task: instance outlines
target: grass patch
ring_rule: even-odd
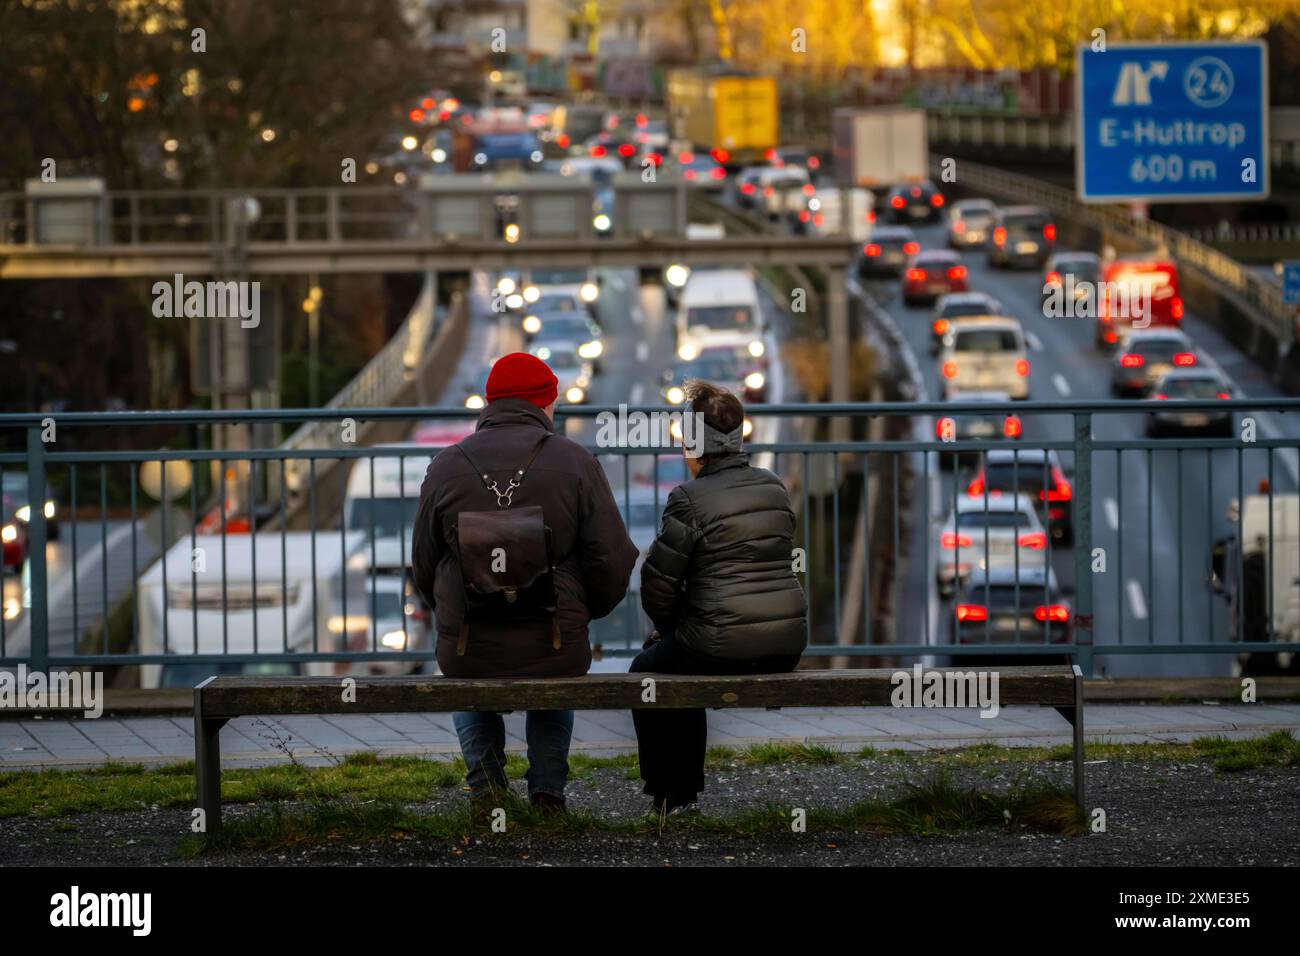
[[[789,762],[809,764],[833,764],[846,757],[845,753],[830,747],[820,745],[767,743],[753,745],[737,753],[735,757],[745,763],[753,765],[773,765]]]
[[[1191,745],[1196,751],[1212,760],[1216,771],[1224,773],[1237,772],[1271,766],[1290,767],[1300,766],[1300,742],[1288,731],[1280,730],[1263,737],[1234,740],[1216,736],[1197,738]]]

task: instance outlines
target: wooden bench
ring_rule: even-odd
[[[898,669],[860,669],[856,670],[806,670],[774,675],[716,676],[638,674],[605,674],[555,679],[454,679],[424,676],[355,678],[355,702],[345,702],[343,678],[253,677],[213,677],[194,689],[195,757],[198,798],[209,834],[221,826],[219,732],[226,721],[239,716],[316,715],[474,711],[523,711],[533,709],[734,708],[891,706]],[[1083,680],[1078,665],[934,668],[938,673],[998,673],[998,705],[1037,705],[1054,707],[1073,727],[1074,792],[1080,808],[1084,806],[1083,746]],[[645,679],[654,680],[654,702],[643,700]]]

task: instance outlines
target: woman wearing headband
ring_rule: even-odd
[[[691,479],[670,492],[658,534],[647,555],[641,574],[641,600],[656,629],[631,667],[632,672],[717,675],[784,672],[795,669],[806,643],[806,597],[793,571],[795,519],[785,485],[772,472],[750,465],[742,446],[744,414],[740,399],[725,389],[700,381],[685,383],[686,408],[704,439],[685,449]],[[668,814],[693,807],[702,788],[707,732],[705,710],[648,708],[632,711],[639,744],[640,771],[655,814]]]

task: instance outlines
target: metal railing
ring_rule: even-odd
[[[835,418],[863,424],[873,419],[923,420],[933,440],[775,441],[750,448],[767,454],[791,491],[799,521],[791,563],[810,596],[809,656],[893,658],[1070,656],[1092,673],[1098,663],[1158,661],[1191,672],[1220,671],[1237,661],[1288,659],[1300,646],[1300,440],[1281,426],[1300,409],[1300,400],[1211,400],[1179,402],[1032,402],[750,406],[751,419],[792,420],[824,430]],[[57,442],[45,443],[49,422],[39,415],[0,415],[4,446],[26,449],[0,453],[0,475],[24,470],[31,503],[53,496],[66,519],[57,543],[47,550],[45,509],[32,506],[24,522],[7,512],[7,560],[22,559],[23,572],[1,571],[0,666],[138,666],[145,685],[189,685],[204,674],[228,670],[346,673],[356,669],[405,670],[433,662],[432,626],[406,576],[419,481],[436,446],[264,448],[237,452],[243,470],[230,470],[235,452],[194,448],[130,448],[132,431],[204,426],[240,421],[385,422],[467,419],[465,409],[370,408],[239,412],[73,413],[57,416]],[[600,444],[601,428],[619,408],[561,408],[560,426],[602,458],[637,545],[648,546],[667,494],[684,475],[679,450]],[[306,469],[310,530],[290,531],[283,520],[253,522],[243,534],[223,525],[203,535],[196,528],[204,509],[192,472],[215,465],[214,486],[241,479],[262,508],[285,508],[283,473],[293,462]],[[591,640],[608,657],[635,653],[647,628],[634,591],[609,619],[593,623]],[[142,467],[163,461],[149,492],[160,498],[159,561],[136,564]],[[945,431],[943,417],[1020,421],[1022,438],[972,438]],[[1190,425],[1227,424],[1225,437],[1142,438],[1141,424],[1156,414]],[[317,513],[317,468],[325,461],[352,466],[334,470],[344,508]],[[130,565],[128,598],[112,607],[101,587],[110,565]],[[892,565],[892,627],[882,627],[876,569]],[[851,633],[840,633],[840,606],[856,590],[866,610]],[[866,540],[864,564],[847,558],[858,534]],[[885,511],[861,509],[869,483]],[[114,527],[130,528],[130,546],[115,540]],[[651,415],[669,410],[642,405],[624,412]],[[1020,500],[1025,514],[995,517]],[[97,489],[88,505],[83,488],[87,474]],[[94,447],[111,429],[114,451]],[[949,584],[956,594],[953,606],[940,593]]]
[[[1136,222],[1125,207],[1111,204],[1101,205],[1080,202],[1069,190],[1028,177],[961,160],[959,176],[963,186],[1028,203],[1044,205],[1060,216],[1081,225],[1110,230],[1144,242],[1151,248],[1162,248],[1183,267],[1195,269],[1223,291],[1235,296],[1246,306],[1250,315],[1280,343],[1289,343],[1295,338],[1295,307],[1284,303],[1281,286],[1260,275],[1252,268],[1227,256],[1189,235],[1150,221]],[[939,161],[934,162],[935,175],[939,175]]]

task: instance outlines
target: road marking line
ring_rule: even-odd
[[[639,304],[634,303],[630,310],[630,315],[634,324],[639,325],[643,324],[644,320],[644,312]]]
[[[629,395],[629,405],[637,405],[641,403],[644,393],[644,385],[639,382],[632,385]]]
[[[637,361],[642,362],[646,361],[648,359],[649,351],[649,343],[643,340],[639,342],[638,341],[635,352]]]
[[[1061,373],[1055,373],[1052,380],[1054,385],[1060,394],[1064,396],[1068,396],[1072,393],[1068,382]]]
[[[1103,505],[1107,523],[1112,531],[1117,531],[1119,526],[1119,511],[1116,500],[1112,498],[1104,498]]]
[[[1138,620],[1145,620],[1147,616],[1147,608],[1142,588],[1139,582],[1131,578],[1127,583],[1127,592],[1133,617]]]
[[[1037,351],[1042,351],[1042,344],[1040,339],[1031,331],[1026,331],[1025,337],[1032,350]]]

